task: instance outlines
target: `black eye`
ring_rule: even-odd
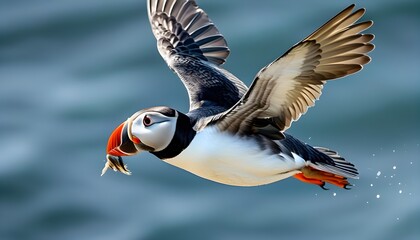
[[[146,125],[146,127],[152,125],[152,121],[150,117],[147,115],[145,115],[143,119],[143,123],[145,127]]]

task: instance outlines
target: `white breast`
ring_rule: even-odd
[[[271,183],[291,176],[297,173],[299,169],[305,166],[305,160],[296,155],[293,158],[284,154],[274,155],[267,150],[261,150],[257,142],[251,138],[242,138],[225,133],[218,132],[214,127],[209,127],[198,133],[197,134],[187,149],[174,158],[164,160],[170,164],[176,166],[206,179],[225,184],[239,186],[256,186]]]

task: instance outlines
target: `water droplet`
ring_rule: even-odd
[[[379,177],[381,175],[381,171],[378,171],[376,175]]]
[[[395,166],[393,166],[394,171],[397,167]]]
[[[369,201],[365,202],[368,204],[369,204]]]
[[[399,190],[399,194],[402,194],[402,190]]]
[[[414,164],[412,163],[414,162],[410,162],[410,165]]]
[[[393,150],[393,153],[397,152],[395,151],[397,150]]]
[[[379,199],[380,197],[379,193],[378,195],[377,193],[376,198]]]
[[[333,193],[333,196],[336,196],[336,193]]]
[[[373,187],[373,184],[370,184],[371,187]]]
[[[396,221],[399,221],[399,217],[395,218],[398,220]]]
[[[399,182],[398,185],[401,185],[401,182]]]
[[[375,154],[372,154],[373,157],[375,157]]]

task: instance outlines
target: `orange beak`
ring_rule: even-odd
[[[108,140],[107,149],[107,153],[116,156],[125,156],[125,154],[124,153],[120,151],[119,146],[122,144],[121,137],[122,130],[125,124],[126,123],[122,123],[113,131]]]
[[[137,154],[139,151],[135,145],[141,143],[139,139],[135,137],[131,140],[128,133],[127,126],[127,121],[119,125],[112,133],[109,138],[106,151],[107,153],[106,157],[107,161],[102,171],[102,176],[109,167],[115,171],[119,171],[125,174],[130,174],[130,171],[126,167],[121,157],[122,156],[128,156]]]
[[[132,141],[129,137],[127,129],[127,122],[124,122],[118,126],[112,133],[109,138],[107,146],[107,154],[115,156],[127,156],[134,155],[139,152],[136,148],[134,144],[139,144],[140,140],[137,138],[133,136],[133,137]]]

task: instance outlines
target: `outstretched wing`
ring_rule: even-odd
[[[190,111],[202,107],[212,107],[218,109],[219,112],[227,110],[240,100],[248,88],[238,79],[230,73],[222,68],[221,66],[226,60],[229,54],[229,49],[224,38],[203,10],[199,8],[194,0],[148,0],[148,12],[152,30],[157,40],[157,45],[159,52],[170,68],[176,72],[187,89],[190,100]]]
[[[282,56],[261,70],[257,75],[249,90],[241,100],[232,108],[212,121],[223,131],[228,131],[241,134],[258,131],[265,129],[271,132],[284,131],[313,105],[320,96],[325,81],[339,78],[360,71],[363,65],[370,61],[370,57],[366,55],[375,47],[370,42],[375,37],[371,34],[360,34],[373,24],[372,20],[355,24],[365,13],[364,8],[353,12],[354,4],[345,9],[313,33],[290,49]]]

